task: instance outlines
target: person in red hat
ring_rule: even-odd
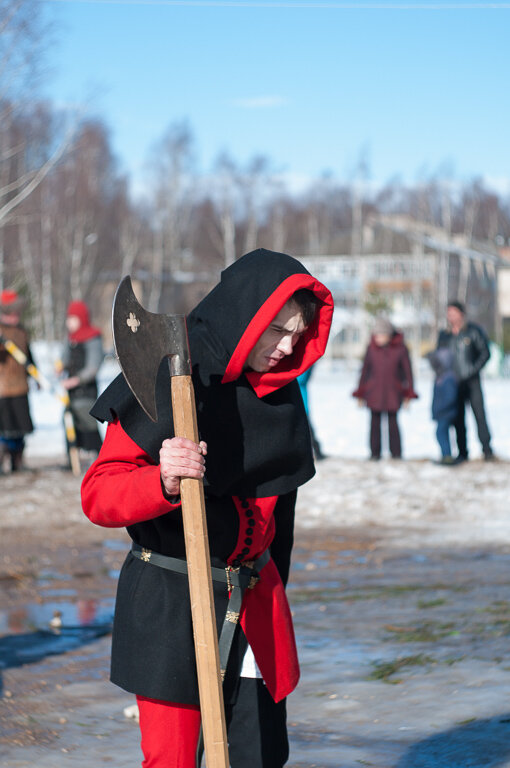
[[[89,309],[85,302],[78,300],[70,302],[67,309],[66,326],[68,333],[68,338],[59,367],[65,375],[61,382],[62,386],[69,392],[71,410],[76,430],[77,446],[87,451],[99,452],[102,442],[96,420],[90,416],[89,412],[97,398],[97,374],[104,358],[101,330],[90,323]]]
[[[0,292],[0,471],[2,471],[5,457],[10,457],[10,471],[19,471],[22,466],[22,458],[25,445],[25,436],[33,431],[33,424],[31,418],[28,397],[29,386],[26,368],[18,362],[14,358],[7,350],[1,339],[10,340],[26,354],[29,362],[33,362],[26,329],[21,325],[21,315],[24,303],[22,297],[14,290],[7,289]]]

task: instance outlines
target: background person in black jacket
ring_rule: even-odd
[[[490,460],[494,458],[491,446],[491,437],[487,423],[480,377],[480,371],[490,358],[488,338],[484,330],[477,324],[467,320],[464,305],[456,301],[450,301],[447,308],[447,318],[449,329],[441,332],[438,339],[438,348],[449,347],[453,354],[455,371],[459,380],[457,416],[454,423],[458,448],[458,456],[455,462],[459,463],[468,459],[465,417],[465,403],[470,403],[477,424],[478,434],[485,460]]]

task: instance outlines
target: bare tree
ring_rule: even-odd
[[[43,19],[43,3],[36,0],[0,0],[0,102],[22,103],[28,96],[32,97],[40,82],[43,69],[42,64],[43,54],[51,33],[49,26]]]
[[[45,105],[34,103],[43,67],[43,54],[51,33],[49,27],[43,20],[43,3],[36,0],[0,0],[0,290],[5,281],[5,227],[11,217],[42,182],[59,161],[70,142],[69,133],[59,140],[53,126],[45,125],[40,117],[51,112]]]
[[[213,173],[215,181],[214,199],[213,204],[217,211],[219,235],[213,230],[211,236],[218,249],[222,253],[224,267],[228,266],[236,260],[236,200],[239,177],[238,169],[233,159],[226,153],[221,153],[216,161]]]
[[[71,298],[82,298],[88,300],[99,294],[98,279],[109,266],[117,275],[119,259],[119,240],[116,211],[120,188],[106,130],[103,125],[94,120],[82,124],[68,153],[48,174],[44,181],[21,203],[5,225],[5,232],[14,234],[8,238],[10,274],[19,271],[20,253],[25,282],[31,286],[33,308],[38,319],[37,331],[49,339],[59,337],[63,330],[66,307]]]
[[[189,235],[188,226],[192,211],[196,185],[193,171],[194,163],[193,137],[190,128],[186,122],[172,124],[159,142],[153,148],[151,161],[153,181],[154,237],[152,280],[148,305],[151,310],[155,312],[159,310],[165,267],[173,274],[183,267],[186,250],[186,240]]]
[[[365,193],[365,188],[370,172],[369,149],[367,145],[361,148],[352,176],[352,237],[351,254],[361,254],[363,251],[363,205]]]
[[[261,221],[261,212],[264,208],[267,199],[269,184],[269,161],[267,157],[257,155],[250,160],[245,171],[241,173],[239,183],[241,195],[244,205],[245,235],[243,252],[250,252],[256,248],[258,233]]]
[[[269,207],[269,223],[271,243],[271,249],[280,252],[284,252],[286,247],[288,232],[288,218],[287,216],[289,201],[282,184],[277,186],[277,194],[273,197]]]
[[[329,252],[333,236],[335,209],[337,204],[336,193],[331,174],[326,173],[312,185],[306,197],[305,219],[307,230],[308,252],[312,254],[324,254]]]

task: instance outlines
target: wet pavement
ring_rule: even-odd
[[[308,586],[302,571],[297,571],[289,593],[294,607],[303,678],[298,691],[289,701],[294,767],[351,768],[362,765],[384,768],[450,768],[474,766],[510,766],[510,702],[507,694],[510,683],[510,657],[508,652],[510,628],[509,569],[510,553],[497,551],[398,552],[375,546],[362,564],[354,556],[350,563],[339,563],[335,552],[330,553],[330,571],[341,584],[340,588],[328,584],[328,570],[322,565],[311,569],[313,584]]]
[[[510,545],[505,542],[440,543],[440,526],[435,519],[434,546],[417,546],[420,532],[404,525],[297,528],[290,592],[303,678],[288,703],[291,755],[288,768],[483,768],[510,768]],[[0,767],[5,768],[108,765],[135,768],[142,762],[137,725],[123,716],[123,709],[134,699],[108,683],[110,637],[100,633],[108,630],[117,575],[127,544],[124,532],[97,529],[81,518],[76,505],[76,482],[66,477],[59,525],[50,542],[45,526],[0,525],[0,645],[2,697],[0,701]],[[20,643],[23,636],[36,640],[38,633],[57,642],[74,639],[78,644],[21,665],[6,652],[2,642]],[[23,495],[23,488],[10,484],[10,493]]]

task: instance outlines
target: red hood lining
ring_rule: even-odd
[[[262,373],[251,371],[247,372],[246,376],[258,397],[262,397],[284,386],[298,376],[320,358],[325,351],[331,324],[333,309],[333,299],[328,289],[313,276],[299,273],[292,275],[282,282],[263,304],[251,320],[234,351],[222,379],[222,383],[234,382],[242,373],[248,355],[262,334],[294,292],[302,288],[310,289],[320,301],[314,320],[297,343],[292,355],[286,357],[271,371]]]

